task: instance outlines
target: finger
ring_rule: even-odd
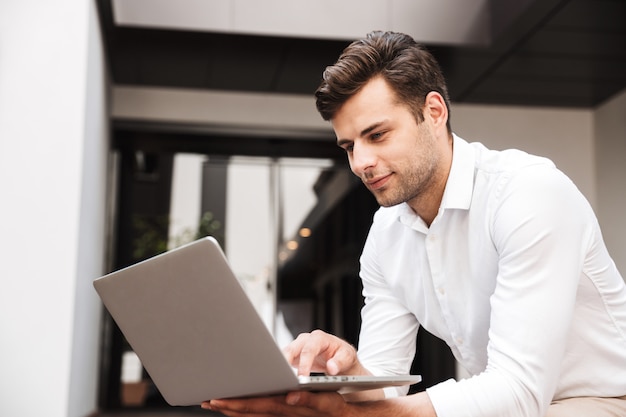
[[[306,343],[306,339],[309,337],[309,333],[302,333],[293,341],[287,346],[283,349],[283,353],[289,363],[293,366],[297,366],[299,361],[300,353],[302,346]]]
[[[311,371],[320,372],[325,372],[327,360],[333,356],[335,346],[332,343],[336,341],[330,335],[319,330],[315,330],[303,339],[300,349],[298,364],[298,375],[310,375]]]
[[[329,335],[319,330],[312,331],[314,332],[300,334],[296,339],[283,350],[285,356],[291,365],[297,367],[299,375],[309,375],[312,371],[317,372],[325,372],[326,368],[327,352]]]
[[[322,415],[341,416],[345,415],[344,410],[347,404],[343,397],[337,393],[322,393],[300,392],[292,392],[287,395],[285,399],[285,403],[292,405],[315,411],[317,415],[324,414]]]
[[[343,340],[320,330],[316,330],[312,332],[301,334],[289,345],[284,350],[285,356],[291,365],[297,367],[299,375],[308,375],[312,372],[324,372],[332,375],[336,375],[340,373],[350,373],[357,367],[358,361],[355,348]]]
[[[301,375],[306,375],[303,363],[311,362],[314,371],[320,371],[332,375],[336,375],[341,373],[348,374],[360,373],[362,371],[359,365],[356,350],[353,346],[338,337],[319,331],[314,331],[306,341],[307,342],[302,348],[299,370]],[[311,358],[306,357],[311,354]]]

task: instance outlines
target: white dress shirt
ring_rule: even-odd
[[[543,417],[551,400],[579,396],[621,396],[626,394],[626,286],[608,253],[592,208],[572,182],[548,160],[516,150],[492,151],[477,143],[470,144],[455,135],[452,167],[438,214],[429,228],[406,204],[381,209],[376,213],[361,259],[361,275],[365,300],[359,348],[359,358],[374,374],[408,373],[415,353],[415,336],[420,325],[446,342],[461,365],[473,376],[461,381],[448,380],[426,390],[439,417]]]

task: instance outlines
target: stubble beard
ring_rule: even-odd
[[[427,193],[434,181],[435,175],[435,165],[429,165],[427,169],[417,170],[413,170],[404,175],[394,173],[394,180],[399,182],[399,184],[390,186],[381,190],[371,191],[379,204],[384,207],[391,207],[399,204],[416,200]]]
[[[409,164],[406,168],[402,169],[394,170],[392,181],[388,186],[378,190],[370,190],[376,199],[379,205],[386,207],[394,206],[402,203],[415,201],[426,197],[431,189],[436,185],[438,176],[439,156],[434,150],[433,138],[427,137],[430,139],[423,143],[428,151],[415,159],[420,161],[418,166]]]

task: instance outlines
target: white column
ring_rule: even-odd
[[[91,280],[103,271],[104,241],[104,205],[106,170],[106,124],[103,67],[94,3],[81,0],[3,0],[0,4],[0,335],[0,416],[84,416],[95,410],[100,305],[91,287]]]

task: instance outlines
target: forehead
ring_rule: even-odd
[[[331,121],[334,130],[338,138],[349,138],[357,136],[362,130],[368,128],[371,124],[378,123],[384,120],[393,119],[393,115],[399,111],[407,110],[404,106],[400,105],[398,101],[395,93],[388,84],[382,77],[375,77],[367,83],[354,95],[345,102],[337,112]]]
[[[386,106],[390,105],[394,105],[398,103],[396,94],[386,80],[382,77],[378,76],[373,78],[366,83],[360,90],[344,103],[344,106],[351,106],[355,107],[359,106],[369,106],[367,107],[382,105]]]

